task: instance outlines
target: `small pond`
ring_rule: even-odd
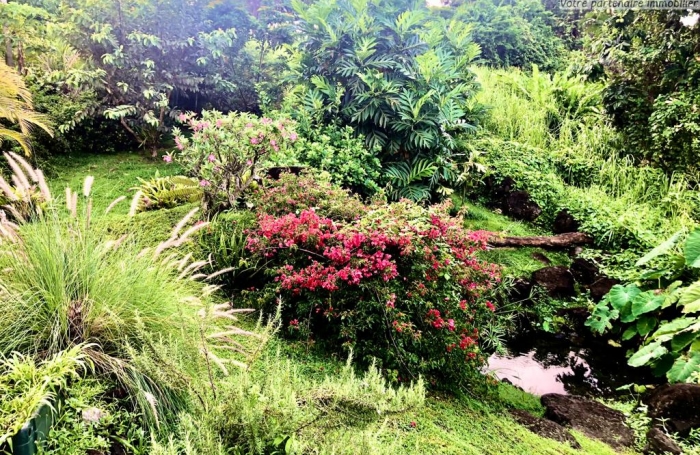
[[[555,393],[603,397],[613,397],[627,392],[616,392],[617,388],[631,383],[644,384],[654,384],[660,381],[651,375],[648,368],[632,368],[627,365],[624,348],[617,348],[609,345],[602,339],[558,336],[540,332],[527,332],[507,341],[507,355],[491,355],[487,368],[500,379],[505,379],[527,391],[536,395]]]

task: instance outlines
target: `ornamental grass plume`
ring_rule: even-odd
[[[208,263],[178,253],[176,249],[191,240],[191,235],[207,224],[189,226],[196,211],[191,212],[174,228],[170,237],[155,248],[143,248],[127,235],[115,240],[108,237],[105,231],[91,228],[91,188],[94,180],[89,176],[84,183],[82,195],[67,188],[66,195],[68,217],[64,215],[61,206],[48,203],[48,197],[33,216],[16,222],[8,219],[6,212],[0,209],[0,241],[0,262],[0,309],[6,321],[0,325],[0,356],[14,352],[45,359],[78,345],[88,344],[84,351],[98,374],[113,379],[125,389],[150,426],[157,427],[177,413],[186,402],[191,378],[198,375],[204,360],[198,352],[207,352],[216,346],[205,346],[210,338],[200,333],[209,326],[214,331],[228,330],[232,336],[250,336],[243,332],[231,333],[231,312],[219,307],[213,308],[213,295],[217,288],[199,281],[207,278],[199,271]],[[19,165],[12,168],[28,177],[25,167]],[[23,178],[16,176],[11,181],[24,185]],[[165,259],[159,254],[169,249],[172,253]],[[228,325],[217,326],[217,320],[226,320]],[[33,173],[40,181],[42,173]]]

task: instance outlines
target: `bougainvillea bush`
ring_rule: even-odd
[[[204,208],[210,212],[218,212],[235,206],[239,197],[253,184],[266,159],[270,154],[282,152],[290,144],[297,140],[293,122],[285,119],[273,119],[245,113],[232,113],[224,115],[216,111],[204,111],[199,119],[193,113],[181,114],[179,120],[193,131],[190,137],[185,137],[179,129],[174,130],[175,140],[178,151],[174,155],[190,176],[197,178],[204,192]],[[173,155],[168,154],[163,157],[166,162],[173,161]]]
[[[414,380],[420,375],[439,385],[462,383],[477,374],[485,359],[480,347],[480,329],[498,315],[487,296],[499,279],[499,271],[496,266],[477,259],[476,254],[485,247],[488,233],[480,231],[466,231],[457,220],[447,215],[447,205],[424,208],[406,200],[391,204],[374,203],[353,220],[337,220],[318,213],[312,208],[306,208],[283,215],[260,213],[257,228],[250,232],[247,247],[252,254],[265,260],[272,276],[264,290],[252,293],[272,309],[271,292],[283,295],[283,316],[287,332],[337,351],[352,349],[357,359],[368,362],[376,356],[384,369],[400,381]]]

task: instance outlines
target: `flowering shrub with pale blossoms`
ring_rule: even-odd
[[[424,208],[407,200],[392,204],[374,203],[354,219],[327,218],[309,207],[283,215],[260,213],[257,227],[249,233],[247,249],[267,265],[273,277],[263,289],[246,294],[273,309],[270,294],[283,293],[283,317],[289,333],[304,339],[312,339],[332,350],[352,349],[356,358],[369,363],[372,357],[380,360],[382,368],[399,381],[414,380],[421,374],[434,384],[451,385],[462,383],[478,375],[486,357],[480,349],[480,330],[498,317],[488,296],[500,277],[498,268],[477,258],[477,253],[484,249],[489,233],[465,230],[459,220],[448,215],[446,205]]]
[[[224,115],[216,111],[203,111],[201,118],[191,113],[184,113],[179,116],[179,121],[191,128],[192,134],[186,138],[178,128],[174,129],[177,151],[162,157],[167,162],[171,162],[174,158],[183,166],[188,174],[198,179],[200,185],[204,191],[204,208],[210,212],[217,212],[235,206],[238,199],[248,187],[252,185],[266,157],[283,150],[291,143],[297,140],[293,122],[285,119],[272,119],[245,113],[232,113]]]

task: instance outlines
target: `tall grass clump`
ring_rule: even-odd
[[[632,158],[603,114],[600,84],[587,83],[578,77],[562,73],[551,75],[540,72],[535,67],[530,74],[516,69],[498,70],[476,67],[475,72],[482,88],[476,99],[489,109],[479,138],[471,142],[471,148],[479,151],[488,170],[485,174],[498,183],[508,177],[515,179],[516,189],[527,191],[544,211],[537,222],[549,227],[559,211],[565,209],[579,221],[582,230],[592,235],[600,247],[631,247],[643,250],[657,244],[681,227],[690,227],[699,220],[700,194],[688,176],[681,174],[669,175]]]
[[[228,305],[211,305],[210,294],[216,289],[199,281],[208,277],[200,271],[207,265],[208,261],[192,261],[191,255],[181,256],[176,249],[189,241],[193,233],[207,225],[202,223],[187,227],[197,209],[192,211],[177,225],[168,239],[154,247],[144,249],[126,235],[116,239],[107,238],[104,230],[95,229],[90,195],[93,178],[87,177],[81,194],[66,189],[66,213],[47,196],[45,208],[30,222],[16,223],[4,218],[0,239],[0,309],[5,319],[0,328],[0,355],[16,352],[44,359],[81,344],[91,344],[84,351],[99,374],[114,380],[128,392],[134,403],[152,424],[158,424],[163,414],[171,415],[185,404],[189,379],[199,368],[208,350],[209,330],[221,330],[209,321],[213,319],[236,319]],[[15,175],[13,181],[31,177]]]

